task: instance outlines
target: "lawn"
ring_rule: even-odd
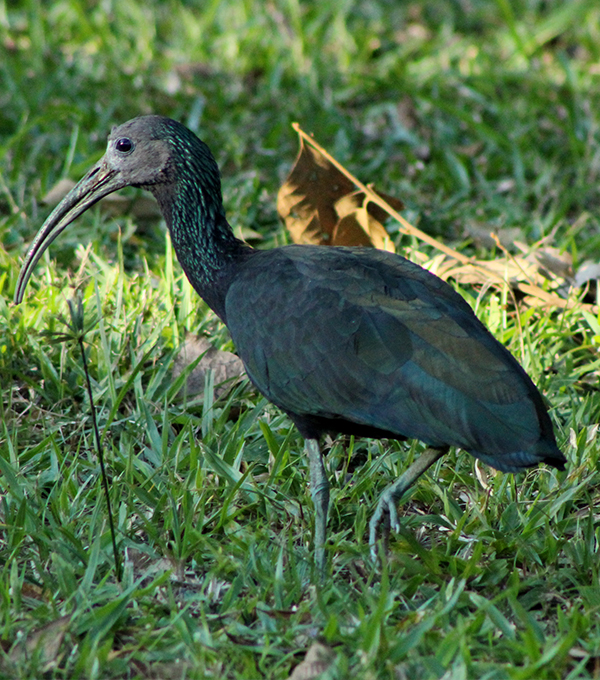
[[[600,464],[598,460],[600,318],[594,279],[582,287],[568,284],[600,260],[600,8],[596,0],[432,0],[423,2],[258,0],[0,0],[0,616],[0,678],[287,679],[312,646],[321,644],[323,677],[407,680],[600,678]],[[205,335],[218,350],[235,351],[226,329],[191,289],[174,256],[164,224],[141,190],[124,190],[125,199],[87,211],[55,241],[36,269],[22,306],[11,302],[22,257],[50,209],[44,197],[62,179],[78,180],[102,154],[110,126],[150,112],[181,120],[209,144],[222,170],[224,200],[232,226],[256,248],[272,248],[292,240],[276,211],[276,197],[298,153],[295,120],[360,180],[404,201],[404,218],[460,253],[487,263],[538,251],[565,265],[564,286],[552,288],[554,265],[537,303],[509,282],[449,278],[499,340],[513,352],[546,397],[559,444],[569,461],[565,473],[542,466],[516,476],[497,473],[454,450],[423,476],[400,508],[402,527],[379,566],[369,559],[368,522],[380,493],[424,450],[423,443],[344,438],[332,442],[325,462],[331,482],[327,578],[320,585],[313,570],[313,515],[303,443],[292,422],[242,380],[225,392],[216,391],[210,372],[200,396],[181,389],[193,366],[174,378],[173,367],[186,334]],[[85,358],[106,461],[123,579],[117,577],[80,345],[68,303],[79,295],[82,299]],[[436,271],[440,253],[388,221],[385,226],[398,251]],[[316,677],[317,665],[304,664],[304,680]]]

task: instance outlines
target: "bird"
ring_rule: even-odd
[[[326,434],[402,440],[421,440],[427,448],[411,466],[381,494],[369,525],[369,544],[376,557],[379,532],[399,531],[398,504],[406,490],[451,447],[461,448],[491,467],[504,472],[518,472],[542,462],[563,471],[567,460],[557,445],[551,420],[540,392],[515,358],[485,327],[462,296],[440,278],[402,256],[376,249],[293,244],[266,250],[255,249],[236,238],[227,219],[222,197],[220,170],[208,146],[180,122],[158,115],[139,116],[111,130],[105,154],[49,215],[32,242],[16,283],[15,302],[20,303],[35,266],[52,241],[75,219],[103,197],[126,186],[140,187],[154,194],[167,226],[177,258],[194,289],[227,327],[250,380],[261,394],[290,417],[304,439],[314,511],[314,564],[320,573],[325,572],[329,486],[320,443]]]

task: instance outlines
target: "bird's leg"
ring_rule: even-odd
[[[315,562],[320,575],[324,575],[326,563],[325,552],[326,529],[329,500],[329,486],[318,441],[317,439],[306,439],[305,448],[309,459],[311,494],[315,510],[315,533],[314,537],[315,555]]]
[[[370,534],[369,543],[373,559],[377,560],[377,551],[376,546],[378,529],[382,523],[384,543],[386,550],[389,538],[390,526],[397,533],[400,529],[397,508],[397,504],[404,493],[426,470],[448,451],[448,447],[440,448],[427,448],[415,462],[403,473],[399,479],[385,489],[379,499],[377,507],[370,521]]]

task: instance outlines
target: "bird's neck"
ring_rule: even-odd
[[[177,257],[192,286],[204,301],[225,321],[225,296],[236,270],[236,266],[253,252],[249,246],[235,237],[226,219],[221,197],[220,187],[207,189],[194,182],[179,182],[175,184],[154,187],[153,191],[167,223]]]

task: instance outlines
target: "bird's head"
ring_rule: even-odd
[[[153,115],[139,117],[113,128],[109,136],[105,155],[79,182],[56,207],[39,230],[27,254],[18,278],[14,297],[16,304],[21,302],[29,279],[38,261],[55,238],[75,219],[103,197],[126,186],[135,186],[150,190],[156,195],[164,211],[166,200],[171,200],[172,190],[180,178],[199,176],[212,194],[220,200],[220,180],[217,166],[207,146],[182,124],[168,118]]]

